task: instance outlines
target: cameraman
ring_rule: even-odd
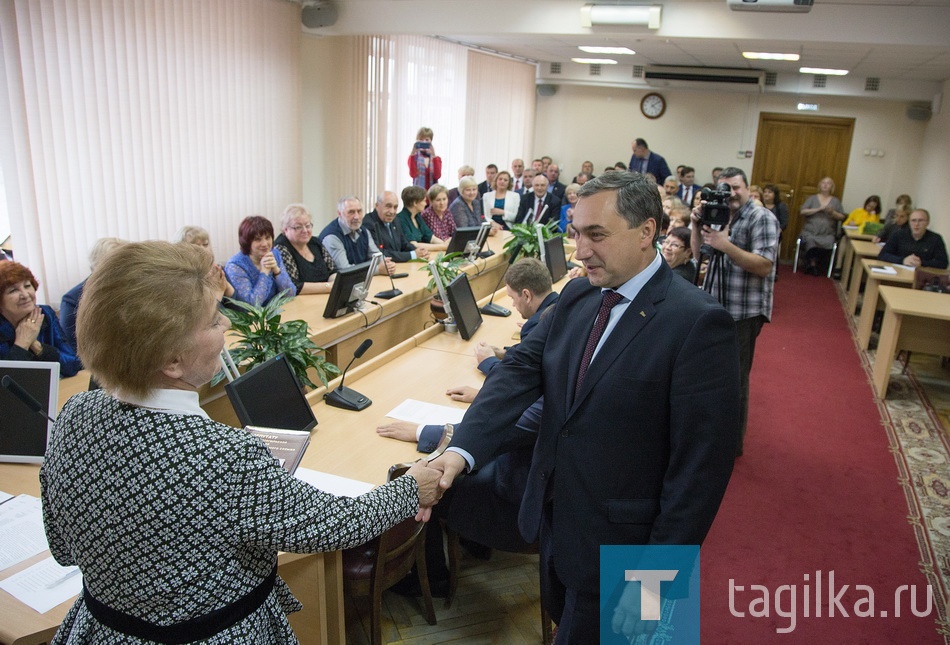
[[[769,321],[771,316],[775,270],[778,250],[779,224],[773,213],[752,201],[746,176],[741,169],[730,167],[723,170],[719,178],[721,190],[729,189],[729,223],[718,230],[702,222],[706,200],[690,214],[693,221],[691,240],[693,255],[698,258],[704,250],[710,257],[703,288],[719,300],[736,322],[739,342],[739,356],[742,385],[741,432],[736,455],[742,455],[748,414],[749,380],[756,339],[764,323]]]

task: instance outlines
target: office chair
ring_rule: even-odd
[[[436,625],[436,620],[428,578],[424,551],[426,524],[410,517],[388,530],[378,537],[363,545],[343,551],[343,573],[345,590],[352,596],[370,596],[372,605],[371,622],[371,641],[373,645],[382,645],[381,623],[382,603],[382,593],[407,575],[415,564],[423,595],[424,615],[429,625]],[[409,466],[405,464],[400,464],[390,469],[389,481],[404,474]]]
[[[835,264],[835,260],[840,236],[836,236],[835,240],[832,247],[830,257],[828,261],[827,277],[831,278]],[[793,273],[797,273],[802,242],[802,238],[800,235],[796,242],[796,246],[795,255],[793,263]]]

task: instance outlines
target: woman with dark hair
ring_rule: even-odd
[[[128,244],[110,253],[88,280],[78,318],[77,333],[87,367],[103,388],[70,397],[56,420],[39,478],[46,535],[52,556],[63,566],[79,566],[84,586],[51,643],[139,644],[200,642],[214,644],[250,643],[297,644],[286,615],[302,608],[276,570],[278,552],[308,553],[339,550],[362,544],[416,513],[422,519],[438,497],[439,473],[419,463],[388,484],[354,498],[333,496],[291,476],[257,436],[212,420],[199,406],[198,391],[217,371],[230,321],[218,309],[211,254],[193,245],[152,241]]]
[[[781,196],[780,191],[775,184],[765,184],[762,190],[762,200],[763,206],[772,212],[776,217],[779,223],[781,231],[784,231],[788,225],[789,217],[787,204],[781,201]]]
[[[685,227],[677,227],[669,231],[661,246],[661,253],[673,272],[679,275],[691,283],[695,283],[696,271],[696,266],[693,260],[690,242],[691,231]]]
[[[14,261],[0,262],[0,360],[35,361],[56,362],[60,363],[60,376],[74,376],[82,367],[75,350],[69,343],[53,309],[46,305],[36,305],[37,280],[29,269]]]
[[[273,252],[274,231],[271,222],[262,216],[249,216],[242,221],[239,228],[239,242],[241,251],[230,258],[225,267],[225,272],[229,281],[234,288],[234,299],[257,305],[265,304],[278,293],[287,292],[293,297],[298,292],[286,271],[281,255]]]
[[[881,210],[881,198],[877,195],[871,195],[865,201],[863,207],[855,209],[849,214],[848,219],[844,222],[843,226],[861,226],[866,223],[871,222],[875,223],[879,222]]]

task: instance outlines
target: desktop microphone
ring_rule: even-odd
[[[390,271],[385,257],[383,257],[381,261],[385,267],[386,274],[390,279],[392,289],[377,293],[374,297],[381,299],[390,299],[403,294],[402,291],[396,288],[393,279],[393,275]],[[380,245],[380,249],[382,249],[382,245]],[[359,355],[363,355],[361,351]]]
[[[545,204],[536,218],[533,222],[534,223],[542,223],[543,218],[545,214],[548,209],[549,205]]]
[[[511,311],[501,305],[493,304],[493,299],[498,290],[506,272],[502,272],[501,276],[496,284],[495,288],[492,293],[489,303],[479,309],[482,314],[503,317],[510,316]],[[513,264],[522,250],[523,243],[518,243],[512,250],[508,263],[509,267]]]
[[[41,404],[29,393],[18,384],[13,378],[8,375],[4,375],[0,381],[0,385],[9,391],[32,411],[42,416],[51,422],[56,421],[46,413],[42,408]]]
[[[359,411],[364,409],[372,404],[371,400],[365,396],[343,385],[346,372],[356,359],[361,358],[373,343],[372,339],[366,338],[355,351],[353,357],[347,366],[343,371],[340,385],[334,390],[325,394],[325,400],[327,404],[331,406],[353,411]]]

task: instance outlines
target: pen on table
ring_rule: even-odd
[[[57,587],[66,581],[81,573],[81,570],[77,567],[71,571],[58,579],[49,584],[45,588],[49,590]]]

